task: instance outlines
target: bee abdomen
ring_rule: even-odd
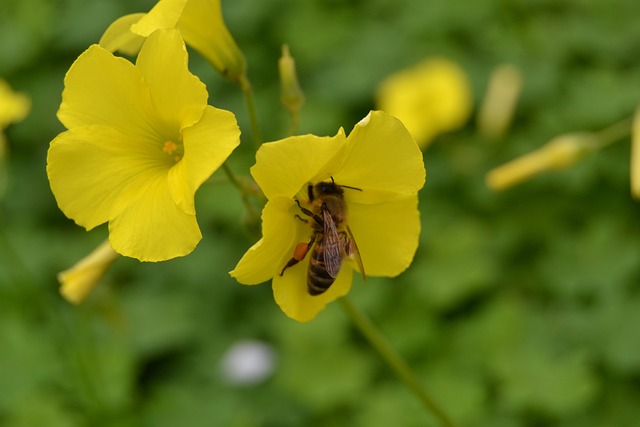
[[[307,280],[308,293],[313,296],[322,294],[334,283],[335,279],[329,276],[325,270],[320,271],[321,275],[317,275],[310,269]]]
[[[334,283],[335,278],[330,276],[327,271],[322,251],[317,247],[322,245],[322,242],[318,242],[318,245],[313,249],[315,249],[312,253],[309,265],[307,280],[308,293],[313,296],[322,294]]]

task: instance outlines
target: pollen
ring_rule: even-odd
[[[163,146],[162,151],[169,155],[173,155],[178,149],[178,145],[174,142],[169,140],[165,142]]]
[[[180,135],[179,143],[173,142],[175,141],[169,140],[165,141],[162,147],[162,151],[166,154],[175,162],[179,162],[182,158],[183,153],[182,140],[181,142],[182,137]]]

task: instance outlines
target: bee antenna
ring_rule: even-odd
[[[345,188],[351,189],[353,190],[362,191],[362,189],[360,188],[355,187],[351,186],[344,185],[340,185],[340,187]],[[333,176],[330,176],[333,185],[334,183],[335,185],[335,181],[333,177]]]
[[[353,190],[362,191],[364,191],[360,188],[350,186],[342,185],[340,186],[343,188],[345,188]]]

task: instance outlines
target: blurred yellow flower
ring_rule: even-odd
[[[0,78],[0,130],[4,130],[10,124],[23,120],[29,112],[31,104],[29,98],[22,94],[14,92],[6,81]]]
[[[472,108],[472,95],[467,76],[458,65],[444,58],[434,58],[425,60],[413,67],[395,73],[384,80],[378,88],[376,97],[378,108],[400,119],[421,147],[426,148],[438,134],[456,129],[464,125],[468,119]]]
[[[0,199],[3,195],[6,187],[7,178],[7,174],[5,162],[8,150],[5,138],[4,131],[10,124],[23,120],[29,112],[31,104],[29,98],[22,94],[14,92],[6,81],[0,78]]]
[[[564,169],[572,165],[586,153],[594,149],[598,146],[597,140],[593,134],[584,133],[570,133],[561,135],[554,138],[542,147],[495,168],[488,172],[486,179],[487,186],[494,190],[502,190],[518,184],[532,177],[547,171]]]
[[[478,127],[480,132],[487,137],[496,139],[501,137],[505,134],[509,127],[513,118],[522,87],[522,76],[520,70],[512,64],[506,64],[498,67],[492,72],[486,94],[478,115]]]
[[[344,188],[344,197],[348,210],[348,223],[358,247],[366,274],[370,276],[397,276],[409,266],[417,249],[420,226],[417,191],[424,185],[425,177],[424,163],[419,148],[401,122],[383,112],[375,111],[364,118],[347,137],[342,129],[333,137],[321,137],[310,135],[290,137],[279,141],[263,144],[258,151],[256,163],[250,171],[268,200],[262,214],[262,239],[249,249],[230,274],[243,284],[252,285],[272,280],[274,298],[286,315],[301,322],[310,321],[331,301],[348,293],[351,286],[353,268],[359,269],[357,262],[347,256],[334,282],[326,292],[312,296],[307,290],[307,273],[311,256],[307,254],[303,260],[280,274],[300,242],[308,243],[312,233],[311,218],[303,223],[305,215],[301,207],[309,208],[308,189],[309,184],[333,181]]]
[[[52,140],[48,153],[47,171],[51,187],[61,210],[78,224],[89,230],[105,222],[109,223],[109,242],[117,253],[144,261],[161,261],[191,253],[201,238],[194,205],[194,195],[199,186],[220,166],[239,143],[239,130],[233,113],[207,105],[207,89],[187,68],[187,51],[177,30],[158,30],[146,39],[135,65],[124,59],[116,57],[98,45],[93,45],[78,58],[67,73],[58,118],[69,129]]]
[[[630,169],[630,174],[631,194],[636,199],[640,199],[640,107],[636,112],[634,116],[632,125],[631,146]]]
[[[67,301],[76,304],[82,303],[106,273],[111,265],[119,256],[110,246],[108,242],[104,242],[86,257],[81,260],[72,267],[58,274],[58,279],[61,285],[60,292]]]
[[[146,14],[135,14],[123,16],[114,22],[106,31],[102,37],[99,44],[109,51],[119,50],[127,54],[135,54],[139,48],[142,38],[147,37],[157,29],[170,29],[177,28],[181,33],[186,43],[201,54],[224,76],[233,81],[240,81],[245,78],[246,68],[246,62],[243,55],[226,26],[222,16],[220,0],[161,0]]]

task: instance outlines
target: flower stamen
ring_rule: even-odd
[[[178,144],[171,140],[168,140],[164,142],[162,149],[163,152],[171,157],[173,161],[177,163],[181,160],[182,156],[182,147]],[[180,140],[183,138],[180,136]]]

